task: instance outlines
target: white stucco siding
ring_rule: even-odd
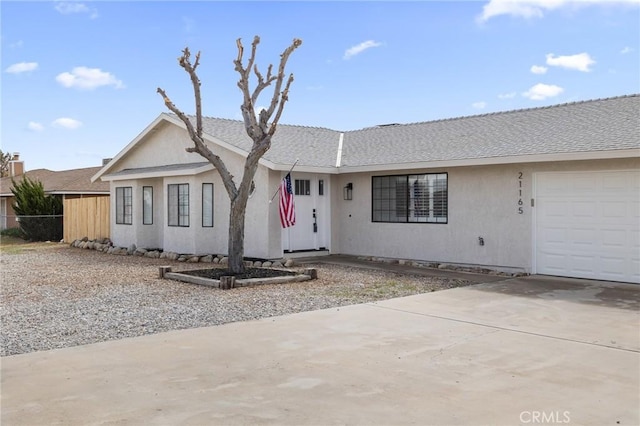
[[[344,201],[341,195],[337,197],[333,214],[335,252],[347,254],[490,266],[521,270],[528,272],[532,271],[533,229],[531,200],[533,172],[567,170],[608,170],[636,168],[640,167],[640,160],[636,159],[621,160],[580,161],[549,163],[530,163],[507,165],[402,171],[397,172],[346,174],[336,177],[336,186],[341,189],[349,182],[353,183],[353,201]],[[448,174],[448,224],[424,223],[374,223],[371,216],[372,176],[444,172]],[[483,237],[484,245],[479,244],[479,237]]]
[[[272,248],[275,243],[280,244],[279,233],[274,232],[274,225],[270,219],[273,215],[278,216],[276,198],[273,203],[269,203],[275,189],[271,184],[269,170],[263,166],[259,166],[255,176],[254,181],[256,188],[253,194],[248,201],[245,219],[245,256],[249,257],[268,258],[280,257],[283,253],[280,251],[276,253]],[[279,225],[275,229],[279,231]]]
[[[439,169],[433,170],[413,170],[406,174],[425,173],[448,173],[448,223],[395,223],[373,222],[371,208],[371,186],[372,176],[382,176],[388,173],[344,176],[338,186],[343,187],[349,182],[353,183],[354,193],[352,201],[340,200],[342,225],[340,232],[340,251],[345,254],[366,255],[394,258],[490,265],[515,266],[522,264],[524,258],[513,251],[513,234],[520,234],[525,246],[529,245],[526,239],[531,237],[526,233],[530,222],[529,212],[520,215],[516,213],[517,193],[515,189],[515,178],[511,179],[509,175],[514,173],[513,168],[497,168]],[[485,245],[479,246],[478,237],[483,237]],[[403,173],[389,173],[389,175],[405,174]]]
[[[132,244],[138,244],[137,237],[138,227],[141,221],[136,220],[136,206],[141,204],[141,199],[139,194],[137,181],[133,180],[123,180],[119,181],[112,181],[110,185],[110,234],[110,238],[114,245],[120,247],[128,247]],[[116,224],[116,187],[132,187],[132,224]]]
[[[111,172],[125,169],[161,166],[171,164],[180,164],[207,161],[197,153],[188,153],[185,149],[193,145],[186,131],[172,124],[166,123],[159,126],[159,128],[148,135],[132,149],[116,164],[117,170],[111,170]]]
[[[222,180],[217,172],[213,171],[194,176],[164,178],[164,193],[166,198],[168,184],[176,184],[185,183],[189,184],[189,198],[190,214],[188,227],[168,226],[168,222],[166,217],[167,205],[165,200],[163,208],[165,212],[163,250],[181,253],[204,254],[225,254],[228,250],[228,236],[230,201]],[[281,253],[274,254],[270,249],[270,233],[269,225],[271,212],[268,175],[266,168],[260,166],[254,180],[256,187],[255,193],[248,201],[245,222],[245,256],[264,258],[280,257]],[[202,227],[202,187],[203,183],[213,183],[214,187],[213,218],[214,227]],[[228,168],[238,166],[238,159],[234,160],[227,158]]]

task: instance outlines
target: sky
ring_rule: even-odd
[[[42,168],[57,170],[100,166],[103,158],[114,157],[166,109],[156,89],[161,86],[180,109],[189,114],[195,113],[192,87],[188,76],[176,61],[185,47],[202,52],[198,72],[202,85],[204,115],[239,120],[242,98],[233,62],[237,55],[236,38],[242,38],[247,53],[254,35],[261,36],[256,62],[263,73],[271,62],[277,66],[281,52],[297,37],[304,42],[290,57],[286,71],[296,76],[280,123],[350,130],[383,124],[420,122],[640,93],[640,0],[522,0],[375,2],[353,1],[224,2],[220,1],[5,1],[0,2],[1,151],[19,152],[27,170]],[[270,91],[257,104],[268,106]]]

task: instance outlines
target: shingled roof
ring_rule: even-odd
[[[543,161],[629,157],[640,156],[640,93],[624,96],[576,102],[550,106],[416,123],[385,125],[343,132],[325,128],[279,124],[270,149],[263,157],[264,163],[275,170],[287,170],[298,160],[298,171],[321,171],[325,173],[337,173],[351,171],[405,169],[416,167],[433,167]],[[242,121],[207,117],[203,117],[204,138],[241,153],[248,153],[252,145]],[[139,143],[161,122],[168,122],[184,128],[184,124],[175,115],[163,113],[92,178],[96,180],[112,169],[117,162]],[[126,173],[140,172],[136,169]]]
[[[23,175],[14,177],[17,183],[25,176],[32,180],[36,180],[42,182],[45,192],[51,194],[109,194],[110,188],[109,182],[96,181],[92,183],[90,178],[102,168],[100,167],[92,167],[88,168],[84,168],[60,171],[53,171],[46,169],[37,169],[28,171]],[[12,181],[12,177],[5,177],[0,179],[0,196],[11,196]]]
[[[275,164],[293,164],[298,157],[300,166],[335,167],[340,137],[343,133],[343,146],[340,167],[357,167],[377,165],[417,163],[436,161],[466,160],[521,156],[634,149],[640,148],[640,94],[612,98],[584,101],[551,106],[417,123],[380,126],[344,132],[315,127],[279,125],[270,149],[263,158]],[[205,133],[248,152],[252,145],[241,121],[206,117],[202,122]]]
[[[342,163],[343,167],[433,161],[462,160],[504,157],[619,150],[640,148],[640,94],[620,97],[571,103],[540,108],[528,109],[412,124],[375,127],[345,133],[345,139]]]

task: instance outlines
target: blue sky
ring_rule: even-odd
[[[304,41],[291,57],[287,69],[296,76],[281,123],[326,127],[338,130],[348,130],[389,123],[407,123],[550,105],[640,92],[640,0],[613,1],[585,0],[574,2],[562,0],[488,0],[457,2],[290,2],[173,2],[167,1],[1,2],[1,135],[3,152],[19,152],[28,170],[39,168],[60,170],[101,165],[101,158],[113,157],[166,108],[155,89],[162,86],[177,106],[189,114],[194,112],[191,82],[176,60],[185,46],[202,53],[199,75],[202,82],[203,112],[209,116],[240,119],[241,96],[232,62],[237,54],[235,40],[241,37],[247,47],[255,34],[261,37],[257,62],[263,71],[270,62],[276,64],[283,49],[296,37]]]

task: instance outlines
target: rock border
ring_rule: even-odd
[[[440,262],[435,262],[411,260],[369,256],[357,256],[358,260],[380,263],[396,264],[422,268],[427,268],[465,272],[499,276],[516,277],[528,276],[529,274],[521,270],[514,268],[512,270],[500,269],[493,269],[486,267],[467,265],[455,264]]]
[[[184,254],[173,252],[164,251],[160,249],[146,248],[138,248],[134,243],[128,247],[120,247],[114,246],[112,241],[108,238],[90,240],[86,237],[72,241],[69,246],[76,248],[92,250],[114,255],[135,256],[163,259],[180,262],[191,263],[208,263],[224,265],[228,264],[228,256],[220,254],[204,254],[200,255],[192,254]],[[246,259],[244,262],[246,267],[261,267],[280,268],[284,267],[289,268],[295,265],[294,259],[289,258],[284,258],[275,260],[250,260]]]

